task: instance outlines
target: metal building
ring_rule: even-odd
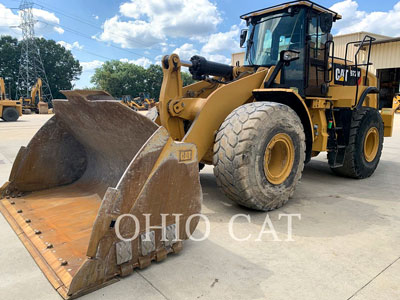
[[[391,105],[394,94],[399,93],[400,91],[400,37],[392,37],[366,32],[358,32],[342,35],[338,35],[334,37],[334,56],[340,58],[345,58],[346,54],[346,44],[347,46],[347,61],[354,61],[354,57],[359,45],[360,44],[347,44],[349,43],[357,41],[362,41],[366,35],[370,36],[376,39],[372,43],[370,55],[370,62],[373,64],[369,66],[369,71],[375,74],[378,78],[378,87],[380,90],[380,101],[381,105]],[[232,53],[232,65],[243,65],[245,53],[244,52]],[[367,62],[367,49],[361,49],[358,56],[358,62]]]
[[[369,71],[375,74],[378,78],[378,87],[380,90],[380,96],[379,98],[381,106],[390,106],[394,95],[400,92],[400,38],[398,37],[394,38],[367,32],[359,32],[343,35],[334,36],[335,48],[335,57],[345,58],[346,46],[349,42],[362,41],[365,36],[371,36],[376,39],[371,45],[370,61],[373,64],[369,66]],[[359,44],[349,44],[347,54],[347,59],[353,61],[354,61],[354,56],[358,48]],[[361,51],[357,59],[364,62],[368,61],[366,55],[367,51]],[[363,50],[368,50],[364,48]]]

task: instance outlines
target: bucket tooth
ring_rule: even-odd
[[[54,100],[54,115],[38,132],[27,146],[21,148],[14,163],[9,182],[0,188],[0,210],[55,289],[66,299],[77,297],[111,283],[119,276],[131,274],[136,267],[146,267],[154,260],[159,261],[165,259],[169,253],[178,253],[182,247],[182,240],[187,239],[195,229],[200,217],[190,217],[201,212],[202,195],[199,178],[196,146],[192,144],[173,141],[166,130],[115,100],[109,94],[99,91],[69,91],[64,93],[69,100]],[[149,234],[146,229],[146,225],[152,226]]]

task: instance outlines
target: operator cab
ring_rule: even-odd
[[[330,33],[333,22],[342,18],[339,14],[310,1],[295,1],[253,12],[241,16],[247,23],[248,29],[242,30],[241,37],[241,46],[247,47],[244,66],[265,67],[276,66],[275,78],[281,70],[280,84],[275,84],[273,79],[266,87],[294,88],[301,96],[326,96],[330,79],[329,61],[330,53],[330,48],[333,49],[333,38]]]

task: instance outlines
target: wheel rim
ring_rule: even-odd
[[[375,158],[377,154],[379,146],[379,132],[377,128],[375,127],[371,127],[373,128],[370,128],[365,137],[364,144],[364,156],[367,162],[372,162]]]
[[[264,158],[264,172],[266,177],[269,182],[275,185],[282,184],[289,176],[292,170],[294,162],[294,158],[295,154],[293,142],[290,136],[284,133],[279,133],[273,137],[266,147]]]

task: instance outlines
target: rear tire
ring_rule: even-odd
[[[6,107],[3,111],[2,119],[5,121],[9,122],[13,122],[18,120],[19,116],[19,114],[15,107]]]
[[[332,170],[336,175],[358,179],[368,178],[374,173],[379,163],[383,146],[384,134],[384,126],[382,118],[378,110],[373,108],[369,108],[363,107],[353,113],[350,132],[349,143],[346,149],[345,158],[343,166],[338,168],[332,168]]]
[[[214,147],[213,163],[217,184],[228,197],[239,204],[254,209],[268,211],[278,208],[285,204],[293,194],[296,186],[301,177],[304,166],[306,145],[303,126],[295,111],[285,105],[271,102],[256,102],[254,103],[246,104],[234,110],[225,120],[218,131]]]

